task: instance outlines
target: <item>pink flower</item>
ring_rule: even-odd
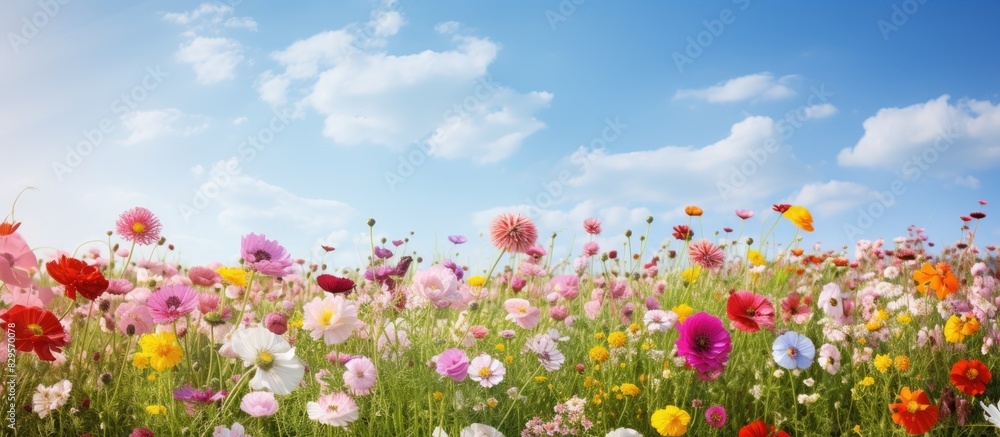
[[[267,315],[264,319],[264,326],[271,332],[277,335],[283,335],[288,329],[286,317],[279,313],[275,312]]]
[[[512,298],[505,301],[504,306],[508,314],[505,318],[514,322],[524,329],[533,329],[539,322],[541,313],[539,309],[531,306],[530,302],[524,299]]]
[[[459,282],[454,272],[449,268],[440,264],[437,264],[425,270],[419,271],[414,274],[412,282],[412,291],[416,292],[430,300],[431,304],[437,308],[460,307],[463,302],[463,298],[458,288]]]
[[[118,320],[117,326],[121,332],[127,334],[129,326],[132,326],[134,335],[141,335],[151,333],[153,330],[154,322],[149,310],[146,306],[137,304],[132,302],[124,302],[117,307],[115,311],[115,315]]]
[[[265,391],[249,392],[242,399],[240,405],[240,409],[252,417],[264,417],[273,415],[278,409],[278,403],[275,398],[273,393]]]
[[[482,354],[471,360],[467,373],[470,379],[479,383],[484,387],[489,388],[501,382],[506,372],[503,363],[486,354]]]
[[[212,269],[201,266],[196,266],[189,268],[188,277],[192,282],[194,284],[200,286],[212,286],[221,282],[221,277],[219,273]]]
[[[714,269],[722,266],[725,258],[724,252],[708,240],[702,239],[690,244],[689,249],[689,257],[692,262],[706,269]]]
[[[0,236],[0,282],[3,282],[9,286],[16,286],[24,288],[30,287],[32,283],[30,276],[30,271],[38,268],[37,259],[23,238],[19,233],[14,233],[9,235]]]
[[[802,302],[801,295],[797,292],[793,292],[781,300],[782,316],[782,320],[786,323],[793,319],[795,323],[802,324],[809,320],[811,316],[811,310],[809,306]]]
[[[752,292],[748,290],[742,290],[729,296],[727,303],[727,315],[737,329],[746,332],[756,332],[762,327],[769,329],[774,329],[774,308],[766,297]]]
[[[345,427],[359,418],[359,410],[355,400],[342,391],[337,393],[320,396],[316,402],[308,402],[306,406],[307,413],[309,418],[323,424],[339,427]]]
[[[534,224],[528,218],[516,213],[503,213],[496,217],[493,221],[490,228],[490,235],[492,243],[498,248],[511,253],[522,253],[527,251],[537,241],[537,230]]]
[[[560,294],[564,298],[568,300],[573,299],[579,295],[579,278],[575,275],[571,275],[565,274],[556,276],[550,280],[549,287]]]
[[[193,289],[189,287],[181,285],[169,285],[160,288],[147,299],[146,304],[152,317],[154,322],[158,324],[169,324],[190,313],[198,307],[198,293]]]
[[[369,394],[371,389],[375,386],[377,375],[376,369],[374,363],[368,358],[363,356],[354,358],[347,362],[345,371],[343,375],[343,379],[345,383],[351,390],[352,394],[357,396]]]
[[[290,255],[284,247],[274,240],[268,240],[265,235],[259,235],[252,233],[242,237],[241,244],[241,254],[245,262],[256,271],[264,275],[273,276],[284,276],[293,273],[292,266],[293,262]]]
[[[354,301],[347,300],[341,295],[332,295],[326,294],[324,299],[315,298],[303,307],[304,319],[302,328],[313,331],[309,334],[315,341],[322,337],[327,345],[338,344],[342,343],[348,339],[356,327],[358,310]]]
[[[601,233],[602,229],[600,220],[596,218],[588,218],[584,220],[583,226],[585,231],[589,234],[593,235],[597,235]]]
[[[588,318],[592,320],[596,319],[600,314],[603,308],[602,306],[602,302],[598,300],[590,300],[584,304],[584,311]]]
[[[732,348],[730,336],[719,319],[704,312],[700,312],[687,318],[684,322],[677,325],[680,335],[676,342],[678,356],[685,358],[687,364],[697,369],[701,376],[713,374],[721,371],[727,361]]]
[[[755,213],[751,210],[743,209],[736,209],[735,212],[738,217],[744,220],[746,220],[753,217]]]
[[[550,317],[554,320],[561,321],[567,318],[569,314],[569,309],[564,305],[559,305],[549,308],[548,312]]]
[[[722,406],[716,405],[707,409],[705,414],[706,422],[710,425],[716,428],[721,428],[725,425],[726,419],[726,410]]]
[[[136,207],[122,213],[116,222],[116,231],[124,240],[141,245],[150,245],[158,242],[160,238],[161,226],[160,222],[150,210],[142,207]]]
[[[436,364],[436,370],[440,375],[452,378],[457,382],[461,382],[467,376],[470,363],[469,359],[463,350],[453,348],[444,351],[438,356]]]
[[[600,250],[599,243],[592,241],[583,244],[583,254],[588,257],[595,256]]]

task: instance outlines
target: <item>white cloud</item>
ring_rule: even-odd
[[[830,117],[836,114],[838,110],[835,106],[829,103],[825,103],[817,105],[809,106],[804,109],[806,119],[821,119]]]
[[[261,99],[275,107],[292,103],[300,110],[312,109],[325,117],[323,134],[339,145],[378,145],[400,150],[422,139],[430,139],[429,155],[445,158],[471,158],[480,162],[495,162],[508,157],[518,149],[525,139],[546,126],[534,114],[550,105],[553,95],[542,91],[520,92],[492,82],[488,74],[489,65],[495,60],[500,46],[487,38],[452,35],[453,49],[439,51],[427,50],[409,54],[392,55],[372,49],[383,44],[379,40],[396,34],[405,21],[398,11],[379,9],[372,13],[372,19],[359,31],[357,25],[320,33],[294,43],[270,56],[285,70],[279,73],[266,71],[258,78],[257,89]],[[456,31],[458,23],[447,23],[444,30]]]
[[[758,199],[768,198],[780,190],[800,185],[810,170],[792,155],[790,147],[783,145],[774,120],[759,116],[747,118],[733,125],[728,136],[712,144],[700,147],[688,146],[665,146],[657,149],[615,153],[599,149],[590,151],[582,147],[567,160],[579,167],[578,174],[569,179],[568,184],[577,194],[570,192],[570,196],[589,197],[644,204],[686,204],[692,202],[718,206],[722,208],[743,207]]]
[[[922,170],[927,170],[939,176],[954,176],[966,169],[988,168],[1000,163],[1000,106],[984,101],[964,99],[950,105],[948,94],[924,103],[920,103],[901,108],[883,108],[863,122],[865,132],[856,145],[841,150],[838,156],[838,163],[844,166],[867,167],[879,167],[900,170],[905,174],[913,175]]]
[[[447,35],[456,33],[460,27],[460,23],[453,21],[448,21],[446,22],[440,23],[434,27],[436,32]]]
[[[169,108],[157,110],[134,111],[122,117],[122,126],[129,131],[127,138],[122,141],[122,145],[132,145],[152,141],[158,138],[170,135],[185,137],[198,133],[208,128],[208,119],[201,116],[185,114],[176,108]]]
[[[964,177],[960,176],[956,177],[953,181],[954,184],[964,187],[974,189],[978,189],[981,185],[980,181],[976,178],[970,175]]]
[[[806,185],[796,194],[792,198],[790,203],[805,206],[815,213],[824,216],[830,216],[853,208],[871,199],[873,193],[865,186],[852,182],[831,180],[825,183],[811,183]]]
[[[240,117],[238,117],[232,120],[233,125],[241,125],[245,124],[248,119],[244,116]]]
[[[204,3],[192,11],[176,13],[165,13],[162,18],[168,22],[188,27],[189,32],[208,28],[216,29],[219,25],[234,28],[242,28],[254,31],[257,31],[257,23],[252,17],[237,17],[233,16],[234,10],[231,6],[223,5],[216,5],[208,3]]]
[[[249,17],[231,17],[225,21],[224,25],[225,27],[240,28],[244,28],[249,30],[256,31],[257,29],[257,23],[253,18]]]
[[[196,73],[198,82],[205,85],[213,84],[235,78],[235,68],[244,58],[242,54],[242,45],[236,40],[222,37],[210,38],[198,36],[188,43],[182,45],[176,53],[176,57],[179,61],[191,64]]]
[[[685,99],[703,100],[712,103],[726,103],[750,100],[778,100],[792,97],[797,94],[789,85],[800,76],[794,75],[787,75],[776,79],[771,72],[763,72],[735,78],[704,89],[686,89],[678,90],[674,96],[674,100]]]

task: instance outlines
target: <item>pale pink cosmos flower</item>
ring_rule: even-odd
[[[735,212],[738,217],[744,220],[751,218],[755,215],[753,211],[752,210],[744,209],[736,209]]]
[[[336,393],[320,396],[316,402],[308,402],[306,406],[307,414],[309,418],[323,424],[339,427],[345,427],[359,418],[359,410],[357,405],[353,398],[343,392]]]
[[[278,409],[278,403],[275,398],[273,393],[265,391],[248,392],[242,399],[240,405],[240,409],[244,412],[253,417],[264,417],[273,415]]]
[[[440,264],[437,264],[425,270],[422,270],[415,273],[412,280],[411,291],[418,293],[427,298],[435,308],[444,308],[460,306],[464,300],[462,295],[459,290],[459,281],[453,270]]]
[[[347,340],[355,329],[357,320],[358,310],[354,301],[348,300],[341,295],[327,295],[321,300],[318,296],[303,307],[304,318],[303,323],[303,328],[311,331],[310,335],[315,341],[322,337],[327,345],[340,344]]]
[[[459,349],[454,348],[443,351],[437,358],[435,363],[436,371],[441,375],[451,378],[457,382],[464,380],[468,373],[468,369],[470,365],[470,361],[465,352]]]
[[[345,371],[343,375],[343,379],[345,383],[350,389],[352,394],[356,396],[366,395],[370,393],[376,382],[377,376],[375,365],[369,358],[363,356],[354,358],[347,362]]]
[[[533,329],[538,323],[540,319],[541,313],[539,309],[531,306],[530,302],[524,299],[516,298],[512,298],[505,301],[504,306],[508,314],[504,319],[513,321],[521,327],[525,329]]]
[[[506,370],[502,362],[484,353],[478,356],[471,361],[468,369],[468,375],[470,379],[479,383],[484,387],[489,388],[499,383],[503,380]]]

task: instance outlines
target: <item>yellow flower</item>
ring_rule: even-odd
[[[857,434],[860,435],[861,435],[861,429],[860,425],[856,424],[853,428],[852,431]]]
[[[149,359],[149,364],[155,371],[160,372],[175,367],[181,360],[183,353],[181,346],[177,342],[176,337],[173,332],[164,331],[156,334],[147,334],[142,336],[139,341],[142,353],[148,355]]]
[[[898,322],[903,325],[908,325],[912,320],[912,319],[909,315],[905,313],[900,313],[896,318],[897,322]]]
[[[656,410],[651,417],[651,424],[661,436],[669,436],[673,437],[685,435],[687,427],[691,419],[690,415],[685,411],[675,406],[671,405],[663,409]]]
[[[628,330],[630,334],[637,334],[641,332],[641,325],[637,324],[638,323],[633,323],[629,325]]]
[[[495,346],[495,349],[499,351],[504,351],[505,349],[505,345],[501,343],[497,343]]]
[[[508,364],[513,362],[514,358],[513,356],[509,355],[508,354],[505,358],[505,362],[508,363]]]
[[[602,346],[595,346],[589,350],[589,356],[591,359],[599,362],[603,362],[609,358],[609,350]]]
[[[681,276],[686,282],[691,283],[696,282],[700,275],[701,271],[701,266],[693,266],[695,267],[690,267],[682,271]]]
[[[875,318],[881,321],[886,321],[889,319],[889,315],[887,311],[884,309],[879,309],[876,311]]]
[[[433,396],[435,400],[440,401],[442,400],[444,396],[442,392],[438,391],[433,393]]]
[[[498,404],[498,400],[492,397],[486,400],[487,405],[491,407],[491,408],[495,408]]]
[[[140,369],[144,369],[149,366],[149,362],[150,358],[149,354],[138,352],[133,357],[133,365]]]
[[[603,333],[595,333],[594,336],[595,339],[600,340],[605,338],[605,334]]]
[[[151,373],[147,378],[148,381],[152,382],[156,380],[157,376],[155,373]]]
[[[979,322],[973,315],[964,315],[960,317],[956,315],[952,315],[946,323],[944,330],[945,337],[948,342],[955,343],[962,343],[966,337],[977,332],[979,328]]]
[[[681,304],[676,306],[671,309],[676,314],[678,318],[678,322],[683,322],[694,312],[693,308],[687,305],[688,304]]]
[[[876,369],[882,373],[886,373],[893,364],[893,359],[886,354],[877,354],[874,360],[873,364]]]
[[[247,286],[247,272],[241,268],[231,267],[219,267],[216,271],[219,273],[223,281],[236,286],[245,287]]]
[[[294,327],[295,328],[302,328],[304,322],[301,316],[302,315],[297,314],[293,316],[292,320],[289,321],[290,326]]]
[[[813,232],[814,230],[812,225],[813,219],[809,210],[802,206],[792,206],[782,214],[784,217],[789,219],[794,225],[807,232]]]
[[[586,377],[584,382],[583,384],[585,388],[589,388],[593,385],[600,382],[597,381],[597,380],[590,376],[589,376],[587,377]]]
[[[883,322],[876,317],[874,317],[865,324],[865,328],[869,331],[877,331],[883,327]]]
[[[620,331],[616,331],[611,333],[608,337],[608,344],[613,348],[619,348],[624,346],[627,341],[627,337],[625,333]]]
[[[542,383],[546,381],[547,381],[548,378],[547,377],[543,375],[538,375],[540,376],[535,376],[534,379],[537,383]]]
[[[747,254],[747,258],[749,262],[756,266],[760,266],[766,263],[766,259],[762,253],[756,250],[750,249]]]
[[[475,275],[468,278],[468,285],[474,287],[482,287],[486,282],[486,277],[481,275]]]
[[[622,394],[633,397],[638,396],[641,392],[638,386],[630,383],[623,383],[620,387]]]
[[[899,372],[904,372],[908,370],[911,364],[910,360],[907,356],[903,355],[897,355],[894,360],[894,365]]]
[[[870,377],[871,376],[867,376],[861,380],[859,383],[859,385],[867,387],[872,385],[875,383],[874,378]]]
[[[151,415],[166,415],[167,411],[166,407],[161,405],[151,405],[146,407],[147,413]]]

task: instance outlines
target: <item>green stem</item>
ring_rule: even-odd
[[[123,278],[127,271],[131,259],[135,249],[136,243],[137,242],[133,241],[127,258],[124,264],[123,265],[122,271],[119,277],[119,279]]]

